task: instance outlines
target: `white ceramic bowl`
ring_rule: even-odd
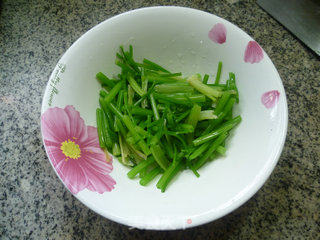
[[[42,103],[42,131],[44,142],[49,159],[59,177],[70,191],[83,203],[94,211],[111,220],[133,227],[145,229],[180,229],[200,225],[222,217],[240,206],[256,193],[268,178],[276,164],[283,148],[287,126],[287,106],[285,92],[278,73],[268,56],[251,37],[230,22],[211,14],[193,9],[177,7],[153,7],[130,11],[108,19],[90,30],[77,40],[60,59],[49,80]],[[153,60],[171,70],[186,74],[203,73],[215,74],[218,61],[223,61],[222,79],[227,79],[229,71],[235,72],[240,96],[240,103],[235,110],[244,120],[235,130],[227,143],[227,155],[216,160],[200,170],[201,177],[197,179],[191,171],[184,171],[163,194],[155,186],[155,181],[146,187],[139,186],[138,180],[129,180],[126,175],[129,170],[114,159],[112,163],[106,163],[101,150],[97,148],[95,110],[98,105],[99,84],[95,79],[95,74],[100,71],[111,75],[119,73],[119,69],[114,63],[116,53],[120,44],[134,46],[134,56],[139,62],[144,57]],[[72,159],[64,150],[72,145],[77,147]]]

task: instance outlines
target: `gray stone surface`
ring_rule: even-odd
[[[320,239],[320,151],[319,146],[320,120],[320,59],[252,1],[209,1],[199,0],[175,1],[143,0],[69,1],[61,0],[37,1],[5,0],[0,2],[0,187],[0,239],[186,239]],[[240,208],[227,216],[214,222],[188,230],[167,232],[132,230],[103,218],[85,207],[70,194],[59,181],[47,160],[41,140],[39,123],[41,99],[49,76],[59,58],[74,41],[89,29],[107,18],[130,9],[156,5],[175,5],[193,7],[213,13],[234,23],[255,38],[270,56],[282,77],[288,98],[289,112],[289,124],[287,140],[280,160],[269,180],[255,196]]]

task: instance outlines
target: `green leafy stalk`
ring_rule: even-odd
[[[222,94],[222,92],[214,89],[201,82],[201,77],[197,74],[195,75],[193,75],[187,79],[188,83],[192,86],[198,91],[202,93],[209,98],[214,102],[216,102],[217,98],[219,98]]]
[[[209,75],[207,74],[205,74],[203,79],[203,83],[206,84],[208,83]]]
[[[168,94],[177,93],[192,93],[194,92],[194,88],[191,86],[187,84],[183,83],[163,83],[165,84],[160,84],[155,86],[155,92],[160,93]]]
[[[142,108],[140,107],[135,106],[131,107],[131,113],[134,115],[138,115],[142,116],[153,115],[153,111],[152,111],[148,109]]]
[[[135,139],[138,143],[138,144],[143,152],[148,156],[150,154],[150,150],[143,139],[140,136],[137,132],[134,124],[130,119],[128,115],[123,115],[123,117],[122,119],[124,123]]]
[[[231,72],[229,74],[229,82],[230,86],[229,89],[231,89],[235,91],[236,98],[236,102],[239,103],[239,94],[238,90],[236,86],[235,79],[235,74]]]
[[[225,132],[223,132],[213,143],[203,156],[198,160],[196,162],[194,165],[194,169],[198,170],[201,166],[203,166],[208,159],[212,154],[226,138],[229,135]]]
[[[106,75],[101,72],[98,72],[96,75],[96,77],[100,83],[109,86],[107,87],[113,88],[115,85],[114,81],[111,81]]]
[[[128,86],[128,106],[129,106],[133,105],[133,101],[135,93],[130,84]]]
[[[112,153],[114,156],[120,156],[121,154],[121,150],[119,145],[118,142],[114,142],[113,144]]]
[[[122,86],[122,82],[117,83],[114,87],[113,87],[109,93],[104,99],[105,103],[111,103],[112,101],[118,93],[120,90]]]
[[[132,179],[133,178],[140,172],[145,168],[152,164],[155,161],[153,157],[149,157],[148,159],[141,162],[133,168],[127,173],[127,176]]]
[[[218,66],[217,73],[215,81],[215,84],[219,84],[220,80],[221,73],[222,69],[222,63],[223,62],[219,61]]]
[[[144,75],[142,75],[141,77],[142,87],[143,92],[144,90],[144,95],[147,94],[148,86],[148,81]],[[141,106],[142,108],[146,108],[147,106],[147,101],[146,99],[141,102]]]
[[[133,89],[139,96],[143,96],[145,92],[142,89],[130,74],[128,77],[128,81],[130,85]]]
[[[158,166],[157,166],[144,176],[140,181],[140,185],[145,186],[150,182],[158,175],[162,172],[162,168]]]
[[[217,114],[216,113],[219,106],[216,108],[215,113],[218,117],[219,118],[211,120],[209,125],[203,133],[203,135],[207,134],[220,124],[222,123],[222,122],[225,118],[227,114],[231,111],[232,111],[233,106],[236,101],[236,99],[232,97],[231,97],[227,103],[224,106],[223,110]]]
[[[157,108],[155,99],[154,98],[153,93],[151,93],[149,97],[150,99],[151,105],[154,115],[155,119],[158,120],[159,120],[160,116],[159,118],[159,113]]]
[[[199,121],[207,120],[212,119],[217,119],[218,117],[218,116],[214,114],[214,110],[203,110],[205,111],[201,111],[199,115]]]
[[[201,111],[201,107],[199,105],[195,104],[194,104],[188,117],[186,121],[186,123],[190,125],[195,129],[199,120],[199,116]],[[194,132],[192,132],[187,135],[187,139],[188,143],[191,143],[193,138],[194,138]]]
[[[169,168],[167,169],[159,180],[156,186],[157,186],[157,188],[161,189],[162,192],[164,192],[168,184],[173,177],[181,170],[183,166],[182,157],[178,157],[180,158],[174,162],[176,163],[171,164]]]
[[[241,118],[242,117],[238,116],[237,117],[224,123],[224,124],[217,129],[210,133],[202,136],[192,141],[195,146],[197,146],[202,144],[215,138],[224,132],[231,130],[231,129],[239,123],[241,122]]]
[[[193,151],[191,155],[189,156],[189,160],[193,160],[194,159],[201,155],[205,150],[209,148],[209,146],[213,143],[209,141],[201,145]]]
[[[162,149],[159,145],[154,145],[150,147],[151,152],[154,158],[162,169],[166,170],[168,168],[169,164],[169,162],[165,156],[165,155]]]
[[[214,112],[215,115],[219,115],[223,110],[230,97],[230,93],[228,92],[224,92],[221,97],[219,101],[218,102],[217,106]]]
[[[96,111],[97,128],[98,133],[99,143],[101,148],[105,148],[105,144],[103,140],[102,131],[102,123],[103,119],[102,118],[102,114],[103,114],[101,109],[99,108],[97,108]]]
[[[188,94],[161,94],[155,93],[153,94],[156,99],[162,100],[165,102],[178,104],[185,105],[189,105],[193,103],[202,103],[206,100],[204,95],[200,94],[186,95]]]
[[[226,151],[226,148],[223,146],[219,146],[216,151],[220,154],[223,155],[225,155]]]
[[[166,84],[175,83],[187,83],[187,81],[185,79],[176,77],[167,77],[156,75],[147,75],[146,77],[149,82],[153,82],[154,83],[159,84],[163,83],[161,84],[168,83]]]
[[[178,117],[176,119],[176,123],[178,123],[183,120],[183,119],[189,115],[191,110],[189,110],[183,113]]]
[[[163,72],[170,73],[170,72],[161,66],[149,60],[144,58],[143,61],[144,66],[145,66],[150,69],[152,70],[159,71]]]
[[[127,166],[131,166],[133,165],[131,161],[130,163],[129,157],[129,153],[130,155],[129,149],[126,143],[126,142],[123,137],[119,134],[118,137],[119,135],[119,142],[121,154],[120,162],[125,165]]]

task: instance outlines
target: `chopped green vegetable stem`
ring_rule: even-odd
[[[199,121],[201,121],[211,119],[217,119],[218,117],[218,116],[214,114],[214,110],[204,110],[205,111],[201,111],[199,114]]]
[[[135,115],[139,115],[143,116],[152,115],[153,113],[154,112],[148,109],[142,108],[135,106],[131,108],[131,113]]]
[[[206,100],[204,95],[200,94],[187,95],[183,94],[163,94],[155,93],[153,94],[156,99],[162,100],[165,102],[178,104],[185,105],[190,105],[190,102],[188,102],[188,98],[191,102],[192,103],[202,103]]]
[[[121,155],[120,147],[118,143],[116,142],[113,143],[112,153],[114,156],[118,156]]]
[[[150,67],[154,69],[152,70],[160,71],[168,73],[170,73],[169,71],[157,64],[147,59],[143,59],[143,63],[146,65],[150,66]]]
[[[216,102],[217,98],[221,96],[222,95],[221,91],[219,91],[210,87],[205,84],[203,84],[200,80],[200,76],[196,74],[197,75],[193,75],[187,79],[187,80],[191,86],[192,86],[198,91],[202,93],[209,98],[214,102]]]
[[[109,93],[104,99],[105,103],[111,103],[112,101],[118,93],[120,91],[122,84],[122,82],[117,83],[114,87],[113,87]]]
[[[144,91],[142,89],[130,74],[128,77],[128,81],[130,84],[130,85],[133,89],[139,96],[143,96],[144,95]]]
[[[206,84],[207,84],[209,79],[209,75],[207,74],[205,74],[203,79],[203,83]]]
[[[239,93],[236,85],[235,74],[230,72],[226,83],[220,83],[223,63],[219,61],[215,82],[208,84],[209,75],[205,73],[203,79],[200,74],[195,74],[188,77],[183,77],[181,72],[171,72],[158,64],[147,59],[140,62],[135,62],[133,48],[130,44],[127,51],[121,45],[116,56],[115,64],[120,67],[120,73],[110,78],[101,72],[96,73],[96,77],[102,88],[99,93],[99,100],[100,108],[96,108],[97,129],[100,147],[111,152],[123,164],[131,169],[127,174],[129,178],[140,177],[140,185],[145,186],[159,175],[161,175],[156,185],[163,193],[174,177],[183,169],[190,169],[198,178],[200,175],[197,170],[209,161],[218,156],[225,155],[227,150],[225,144],[228,134],[241,120],[241,116],[233,117],[233,107],[239,100]]]
[[[111,88],[114,87],[115,83],[112,81],[105,75],[101,72],[100,72],[96,74],[96,78],[98,79],[100,83],[106,85]]]
[[[226,153],[226,148],[222,146],[219,146],[216,151],[220,154],[223,155]]]
[[[149,97],[150,97],[151,106],[153,111],[155,120],[159,120],[160,116],[159,118],[159,114],[156,104],[153,93],[151,93]]]
[[[219,146],[225,139],[228,135],[226,132],[223,132],[213,143],[203,156],[194,164],[194,169],[198,170],[201,166],[203,166],[208,159],[212,154]]]
[[[157,188],[161,189],[162,192],[164,192],[169,183],[176,174],[181,170],[183,166],[183,162],[180,160],[175,163],[176,164],[171,164],[170,166],[164,173],[160,179],[157,184]]]
[[[150,148],[153,156],[161,168],[165,170],[168,168],[169,164],[169,162],[165,156],[164,152],[163,151],[159,145],[154,145]]]
[[[148,159],[141,162],[133,168],[127,173],[127,176],[132,179],[133,178],[141,171],[145,168],[150,165],[155,161],[153,157],[149,157]]]
[[[105,144],[103,140],[102,131],[102,123],[103,119],[102,118],[102,114],[103,114],[101,109],[99,108],[97,108],[96,111],[97,127],[99,142],[101,148],[105,148]]]
[[[194,88],[191,86],[184,83],[163,83],[165,84],[160,84],[155,86],[155,92],[160,93],[168,94],[177,93],[190,93],[194,92]]]
[[[195,104],[194,104],[188,117],[186,121],[186,123],[190,125],[195,129],[197,124],[198,123],[201,110],[201,107],[199,105]],[[187,140],[189,144],[191,143],[194,137],[194,129],[192,132],[187,135]]]
[[[158,175],[162,172],[162,168],[158,166],[157,166],[144,176],[140,181],[140,185],[145,186],[150,182]]]
[[[215,81],[215,84],[219,84],[220,80],[221,73],[222,67],[222,63],[223,62],[219,61],[218,66],[217,73]]]
[[[106,114],[102,113],[102,134],[107,150],[111,152],[113,144],[111,133],[111,130],[107,119]]]
[[[237,117],[228,121],[221,126],[217,129],[210,133],[202,136],[194,140],[193,139],[193,144],[196,146],[200,145],[206,142],[211,140],[211,139],[215,138],[224,132],[230,130],[239,123],[240,123],[242,117],[238,116]]]

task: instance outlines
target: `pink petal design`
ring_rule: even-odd
[[[49,157],[54,167],[57,168],[55,167],[61,163],[59,162],[62,162],[66,160],[67,159],[65,155],[62,152],[60,148],[61,144],[58,146],[47,146],[46,144],[46,149],[49,155]]]
[[[267,108],[271,108],[275,106],[278,102],[280,94],[279,91],[275,90],[271,90],[273,91],[269,91],[265,93],[261,96],[261,101],[263,105]]]
[[[65,140],[69,134],[70,131],[69,126],[69,118],[65,111],[64,110],[60,108],[55,107],[49,109],[44,113],[42,114],[41,119],[41,128],[43,136],[44,139],[50,141],[60,143]]]
[[[222,44],[226,42],[226,28],[223,23],[218,23],[214,25],[213,28],[209,31],[208,36],[213,42],[220,44]]]
[[[190,218],[188,219],[187,220],[187,224],[191,224],[192,223],[192,219]]]
[[[264,57],[262,48],[261,48],[257,42],[253,41],[249,41],[245,50],[244,59],[245,62],[250,62],[251,64],[260,62],[263,58]]]
[[[68,188],[73,194],[77,194],[78,192],[83,190],[87,187],[88,183],[88,179],[85,172],[85,169],[81,168],[81,166],[75,162],[80,160],[74,159],[70,159],[67,161],[60,161],[58,165],[56,165],[56,169],[60,177],[65,184]]]
[[[86,141],[81,145],[84,147],[93,147],[98,148],[102,153],[102,151],[99,145],[99,142],[97,130],[96,128],[91,126],[87,126],[86,137]]]
[[[105,174],[94,172],[87,171],[86,173],[88,177],[89,181],[87,188],[89,190],[97,192],[101,194],[105,192],[106,191],[110,191],[114,189],[114,186],[116,183],[110,176],[109,174]]]
[[[80,116],[80,114],[78,111],[77,112],[73,106],[67,105],[64,110],[68,116],[70,121],[69,122],[69,136],[67,137],[71,138],[73,137],[77,139],[86,138],[87,136],[86,127],[84,121]]]
[[[82,161],[81,164],[82,167],[89,170],[95,171],[101,173],[109,173],[113,170],[112,161],[110,162],[106,162],[106,160],[105,153],[97,154],[98,153],[85,152],[83,155],[84,158],[86,158],[86,161]]]
[[[86,188],[92,191],[95,191],[101,194],[107,191],[111,191],[116,183],[109,174],[113,170],[112,161],[107,162],[106,155],[99,145],[97,130],[95,127],[85,125],[84,120],[80,117],[80,113],[76,111],[74,107],[69,105],[63,109],[57,107],[48,109],[41,117],[41,127],[45,145],[49,158],[61,179],[72,193],[76,194]],[[61,151],[61,144],[65,141],[72,141],[79,146],[81,152],[79,157],[77,159],[69,158]]]

